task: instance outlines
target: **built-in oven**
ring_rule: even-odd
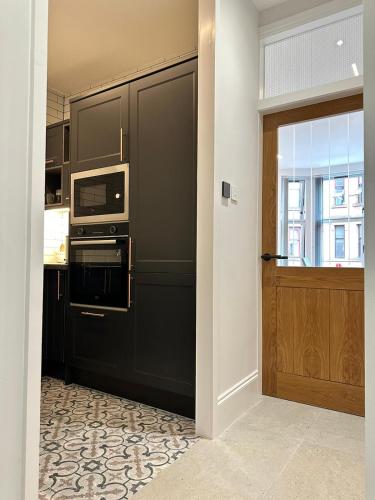
[[[99,238],[91,237],[71,239],[70,246],[70,301],[72,306],[85,306],[86,308],[105,309],[124,311],[129,310],[131,303],[131,237],[118,235],[116,236]]]
[[[86,224],[106,222],[125,221],[129,220],[129,164],[121,164],[113,166],[75,173],[71,174],[71,224]]]

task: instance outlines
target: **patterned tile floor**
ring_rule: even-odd
[[[197,442],[193,420],[188,419],[137,403],[75,385],[65,386],[61,381],[50,378],[42,378],[40,453],[40,475],[39,500],[65,500],[69,499],[110,500],[117,500],[130,498],[157,475],[159,471],[174,462]]]

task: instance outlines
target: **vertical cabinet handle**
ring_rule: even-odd
[[[131,282],[132,278],[130,273],[128,273],[128,309],[130,309],[132,301],[131,300]]]
[[[61,296],[60,293],[60,270],[58,270],[57,279],[57,301],[60,301]]]
[[[132,270],[132,239],[133,238],[129,237],[128,244],[129,245],[128,250],[128,271],[131,272]]]
[[[120,131],[120,161],[122,164],[123,160],[123,129],[121,126]]]

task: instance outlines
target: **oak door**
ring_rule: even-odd
[[[264,116],[263,230],[263,394],[359,415],[364,415],[364,246],[363,235],[364,213],[363,184],[364,180],[362,95],[359,95]]]

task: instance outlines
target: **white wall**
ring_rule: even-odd
[[[201,2],[200,10],[199,115],[198,148],[198,268],[197,288],[198,294],[197,329],[198,346],[197,397],[197,431],[209,436],[217,436],[251,404],[258,391],[258,237],[258,211],[259,121],[257,112],[259,47],[257,34],[258,14],[250,0],[217,0],[210,2]],[[221,199],[221,183],[224,179],[239,189],[239,203]],[[213,136],[209,132],[213,125]]]
[[[375,306],[375,262],[373,257],[375,253],[375,146],[374,138],[375,122],[375,32],[374,28],[375,20],[375,0],[364,0],[364,66],[365,70],[364,89],[365,131],[365,193],[366,213],[365,236],[366,259],[365,278],[365,309],[366,353],[366,433],[367,485],[367,493],[366,498],[371,499],[375,498],[375,371],[375,318],[374,314]]]
[[[35,499],[37,495],[38,479],[38,459],[41,349],[43,224],[44,158],[46,99],[47,26],[47,0],[3,0],[0,21],[1,42],[0,47],[0,113],[3,121],[0,130],[0,304],[0,470],[1,488],[0,497],[8,500]]]

